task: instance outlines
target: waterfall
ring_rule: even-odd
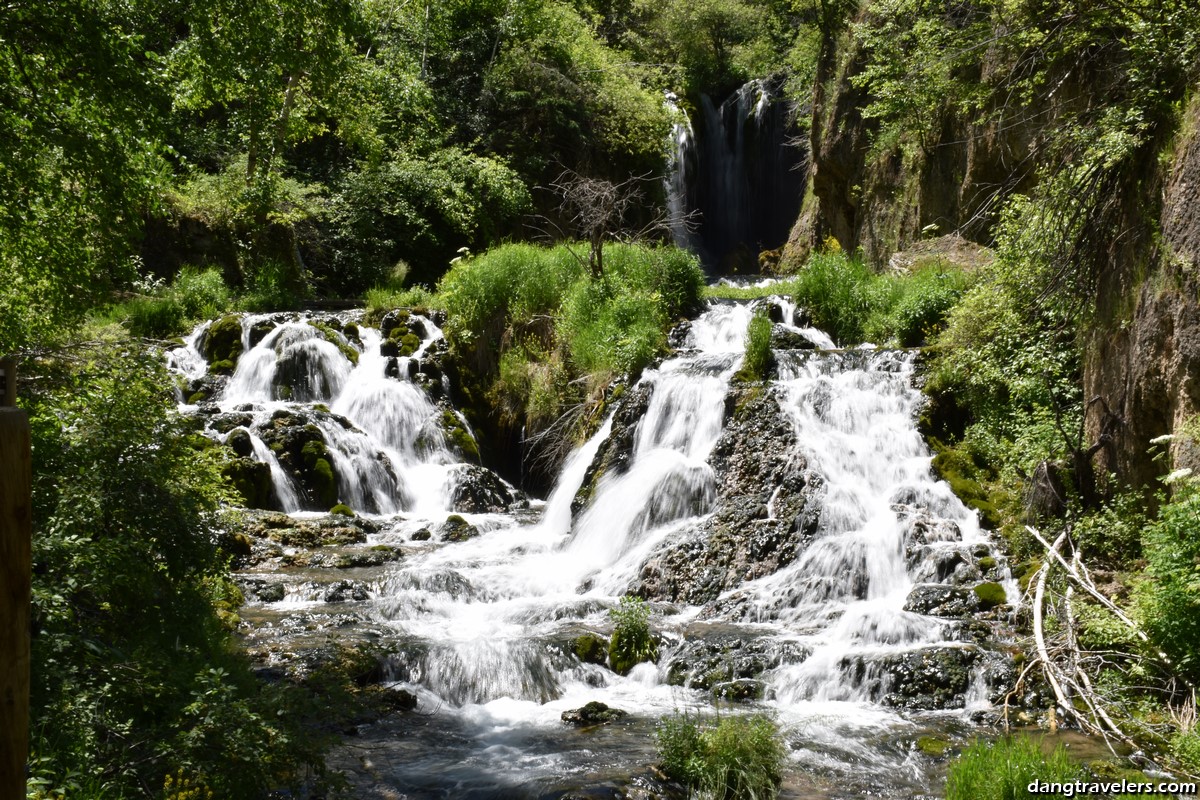
[[[798,214],[806,178],[807,154],[791,126],[792,107],[780,97],[780,88],[776,80],[756,79],[745,84],[719,104],[706,94],[699,97],[699,115],[692,121],[679,109],[677,99],[668,94],[667,103],[676,115],[669,143],[667,180],[668,218],[675,244],[698,253],[707,268],[721,272],[757,272],[759,252],[782,247]]]
[[[295,478],[264,440],[281,414],[296,427],[305,425],[317,432],[327,454],[339,501],[359,511],[386,515],[410,509],[433,515],[446,512],[462,474],[454,469],[459,462],[448,446],[441,425],[443,411],[413,379],[430,347],[442,339],[441,329],[426,317],[412,315],[409,329],[420,334],[420,345],[409,356],[385,357],[380,331],[351,321],[357,331],[354,343],[329,324],[342,325],[340,318],[317,319],[304,315],[247,315],[242,318],[242,352],[232,375],[210,405],[218,416],[248,415],[254,460],[269,465],[275,493],[284,511],[297,512],[313,505],[298,493]],[[210,377],[200,347],[210,323],[203,323],[187,339],[184,346],[168,352],[168,367],[195,385]],[[220,442],[226,439],[222,429],[207,428],[206,433]],[[292,463],[292,471],[308,465]]]
[[[387,646],[389,677],[417,694],[430,726],[420,738],[384,726],[359,743],[378,766],[363,781],[415,796],[544,797],[652,761],[646,743],[656,720],[677,710],[711,710],[715,675],[729,664],[758,665],[737,679],[759,687],[753,706],[776,714],[799,768],[831,782],[905,797],[923,789],[910,744],[916,730],[965,723],[965,713],[988,709],[990,656],[972,640],[967,623],[913,604],[923,591],[968,597],[990,545],[976,518],[930,470],[931,456],[914,423],[923,397],[913,385],[914,353],[867,348],[840,350],[785,297],[750,303],[714,303],[690,325],[681,346],[613,401],[600,427],[570,455],[548,500],[526,511],[463,513],[473,536],[449,538],[447,514],[455,483],[465,470],[444,434],[447,421],[466,426],[444,399],[445,377],[423,366],[441,333],[427,317],[410,322],[422,331],[420,346],[406,356],[388,356],[386,331],[357,323],[354,335],[334,337],[323,322],[303,316],[244,319],[257,327],[221,395],[200,407],[210,436],[231,424],[251,430],[252,459],[268,464],[283,509],[295,512],[307,502],[296,490],[294,447],[279,428],[326,448],[339,499],[382,520],[365,547],[399,548],[403,558],[354,573],[362,585],[355,622]],[[749,554],[774,546],[766,532],[796,539],[776,569],[755,572],[755,563],[717,566],[745,571],[700,601],[654,602],[653,627],[663,635],[659,664],[641,664],[625,677],[576,657],[575,641],[611,631],[609,611],[659,563],[704,575],[705,553],[721,537],[745,540]],[[766,303],[778,332],[799,334],[811,349],[777,350],[778,377],[762,384],[735,384],[750,319]],[[627,727],[588,740],[565,737],[559,715],[594,699],[633,713]],[[319,587],[291,584],[281,609],[308,612],[335,601],[340,621],[355,617]],[[912,687],[925,669],[952,673],[954,683],[932,700]],[[176,369],[197,379],[194,355],[175,354]],[[764,113],[762,95],[745,94],[746,114]],[[991,558],[996,579],[1014,596],[1001,559]],[[755,455],[799,468],[758,469]],[[769,453],[737,454],[748,436]],[[306,627],[268,617],[271,631]],[[754,416],[739,419],[740,406],[754,404]],[[719,528],[726,518],[739,520],[734,531]]]

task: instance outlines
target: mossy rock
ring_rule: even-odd
[[[981,572],[986,572],[996,569],[998,562],[994,557],[989,556],[985,556],[977,559],[977,565]]]
[[[246,507],[264,509],[275,508],[275,494],[269,465],[246,458],[233,458],[224,466],[223,473],[241,497]]]
[[[589,727],[604,724],[618,720],[628,716],[628,712],[608,706],[602,702],[592,701],[580,708],[564,711],[561,715],[562,722],[578,727]]]
[[[355,515],[354,511],[347,505],[342,503],[338,503],[331,508],[329,513],[332,515],[337,515],[349,517],[354,517]]]
[[[407,357],[412,355],[420,348],[421,342],[420,338],[413,333],[409,332],[402,336],[399,341],[399,349],[397,355],[401,357]]]
[[[922,753],[930,757],[939,758],[945,755],[951,747],[951,743],[947,740],[930,736],[919,737],[916,743],[917,749]]]
[[[459,454],[464,460],[479,463],[480,459],[478,444],[474,437],[455,413],[449,410],[444,410],[441,418],[442,426],[448,446]]]
[[[657,641],[652,637],[648,640],[634,641],[627,641],[627,635],[618,627],[614,632],[609,642],[608,655],[608,662],[611,670],[621,675],[627,675],[637,664],[645,662],[656,662],[659,654]]]
[[[215,371],[218,363],[229,362],[231,372],[243,351],[242,336],[242,325],[240,317],[235,314],[230,314],[212,323],[205,333],[202,348],[204,357],[209,361],[211,370]]]
[[[460,515],[452,514],[447,517],[441,528],[442,539],[450,542],[461,542],[466,541],[479,535],[479,530]]]
[[[581,662],[601,665],[605,664],[609,644],[607,639],[592,633],[586,633],[577,637],[572,643],[572,649],[575,655]]]
[[[191,394],[188,398],[187,403],[190,405],[198,405],[204,402],[210,398],[211,393],[203,389]]]
[[[224,375],[231,375],[236,369],[236,365],[234,361],[227,359],[213,362],[210,366],[210,371],[215,374]]]
[[[309,486],[314,495],[315,502],[322,506],[331,507],[337,504],[338,496],[337,483],[331,463],[326,458],[319,458],[312,465],[308,472],[308,480]]]
[[[953,448],[947,446],[935,439],[931,439],[930,443],[936,453],[931,464],[938,477],[947,482],[955,494],[966,504],[979,512],[982,524],[991,529],[998,529],[1002,523],[1002,516],[994,501],[977,478],[979,470],[967,457]]]
[[[327,322],[310,320],[309,325],[318,331],[326,341],[332,344],[353,364],[358,364],[360,354],[358,350],[348,342],[346,338]]]
[[[983,609],[989,609],[1007,603],[1007,597],[1004,589],[999,583],[993,582],[985,582],[974,586],[973,590],[979,601],[980,605]]]

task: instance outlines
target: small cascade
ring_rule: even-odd
[[[302,502],[291,480],[281,466],[274,452],[264,443],[260,437],[251,432],[249,434],[255,461],[267,464],[269,468],[273,487],[281,509],[286,513],[300,512],[303,508]]]
[[[721,103],[701,94],[697,119],[675,122],[669,144],[669,169],[667,179],[668,217],[676,244],[696,252],[708,268],[721,272],[757,272],[759,253],[782,246],[799,211],[806,176],[807,154],[792,126],[793,107],[780,97],[780,89],[775,80],[756,79],[745,84]],[[678,110],[675,98],[668,96],[667,106]]]
[[[441,329],[429,318],[411,314],[393,322],[392,329],[414,337],[420,343],[406,355],[385,355],[385,350],[399,350],[394,339],[385,339],[380,330],[361,325],[356,317],[289,315],[245,315],[241,320],[240,351],[234,371],[227,379],[209,373],[204,351],[211,324],[199,325],[182,346],[168,353],[168,365],[190,384],[190,392],[210,392],[200,409],[206,420],[207,434],[224,442],[231,426],[246,427],[250,434],[250,460],[267,466],[277,505],[290,514],[305,509],[324,511],[338,501],[360,512],[388,515],[415,509],[434,515],[452,511],[452,498],[462,481],[470,479],[448,445],[443,427],[448,416],[470,436],[469,429],[457,412],[436,402],[445,394],[444,377],[429,356],[442,342]]]

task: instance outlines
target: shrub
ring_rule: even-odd
[[[1081,777],[1082,770],[1070,762],[1064,749],[1059,745],[1049,756],[1044,755],[1038,743],[1028,736],[1004,737],[993,743],[978,741],[967,748],[949,765],[946,800],[1019,800],[1028,796],[1026,788],[1031,781],[1069,782]]]
[[[743,380],[767,380],[774,358],[771,348],[772,325],[765,311],[760,309],[756,311],[748,327],[744,360],[738,376]]]
[[[1143,551],[1148,563],[1146,571],[1147,580],[1139,586],[1138,596],[1141,620],[1155,644],[1172,659],[1176,668],[1193,682],[1200,680],[1200,601],[1197,594],[1197,565],[1200,561],[1200,536],[1195,535],[1200,528],[1200,487],[1195,479],[1190,477],[1175,483],[1172,500],[1160,508],[1158,520],[1144,529],[1142,540]]]
[[[650,609],[647,602],[631,596],[624,596],[618,606],[610,610],[610,617],[614,624],[608,651],[610,667],[619,674],[626,674],[638,663],[657,660],[658,648],[649,626]]]
[[[124,312],[124,321],[130,332],[139,337],[166,339],[179,333],[184,329],[185,317],[184,309],[175,299],[168,297],[151,297],[149,298],[138,298],[121,305],[116,313]]]
[[[197,322],[217,317],[231,307],[232,297],[219,269],[211,268],[202,270],[194,267],[184,267],[168,290],[167,295],[177,301],[188,321]]]
[[[662,720],[657,729],[659,757],[664,772],[703,797],[719,800],[758,800],[777,796],[785,752],[777,726],[770,718],[761,715],[726,717],[714,725],[701,723],[685,716],[676,715]]]

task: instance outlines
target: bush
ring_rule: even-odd
[[[1038,743],[1028,736],[1005,737],[993,743],[978,741],[967,748],[949,765],[946,800],[1020,800],[1028,796],[1026,788],[1032,781],[1069,782],[1081,778],[1083,771],[1069,760],[1064,749],[1060,745],[1048,756],[1044,755]]]
[[[657,729],[659,757],[664,773],[685,784],[700,796],[717,800],[756,800],[777,797],[785,751],[776,723],[762,715],[726,717],[714,725],[706,725],[685,716],[676,715],[662,720]]]
[[[85,351],[69,367],[49,362],[38,365],[43,379],[27,399],[34,441],[34,549],[31,729],[37,790],[49,798],[86,775],[80,797],[145,796],[146,787],[159,787],[180,768],[222,797],[254,797],[283,786],[301,786],[310,767],[321,767],[321,741],[300,729],[295,712],[299,699],[291,688],[261,685],[236,649],[216,607],[229,613],[237,595],[228,580],[219,508],[231,498],[221,479],[220,448],[196,446],[187,425],[175,415],[169,377],[159,360],[124,343]]]
[[[765,311],[761,310],[756,311],[748,327],[744,360],[738,377],[743,380],[767,380],[774,359],[771,344],[772,325]]]
[[[184,329],[185,319],[184,309],[174,298],[166,297],[136,298],[117,307],[112,313],[123,315],[125,324],[133,335],[146,338],[165,339],[178,334]]]
[[[649,626],[650,609],[647,602],[631,596],[624,596],[618,606],[610,610],[610,617],[615,625],[610,640],[608,653],[610,667],[619,674],[627,674],[636,664],[646,661],[656,661],[658,656],[658,648]]]
[[[1200,560],[1200,487],[1194,478],[1189,477],[1174,483],[1174,497],[1160,508],[1158,519],[1143,531],[1142,546],[1147,562],[1146,581],[1139,586],[1138,599],[1141,620],[1155,644],[1173,660],[1176,670],[1193,682],[1200,681],[1200,597],[1197,593],[1197,566]]]
[[[232,296],[222,277],[220,270],[212,268],[202,270],[194,267],[184,267],[166,294],[178,303],[188,321],[197,322],[214,318],[229,310],[232,304]]]

